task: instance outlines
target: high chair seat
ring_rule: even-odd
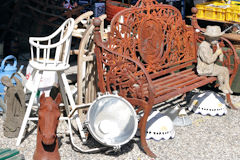
[[[43,63],[38,62],[30,60],[29,63],[31,66],[32,67],[38,70],[49,71],[61,71],[66,70],[71,66],[68,64],[64,64],[59,61],[55,64],[53,63],[55,62],[47,62],[49,63],[45,66],[43,66]]]

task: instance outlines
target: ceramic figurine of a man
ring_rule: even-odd
[[[220,85],[219,88],[221,91],[227,94],[228,93],[232,94],[233,93],[230,87],[229,80],[229,72],[227,68],[227,67],[222,66],[215,64],[215,63],[218,58],[222,61],[223,61],[223,54],[222,50],[219,46],[218,41],[220,37],[220,36],[224,34],[219,26],[207,26],[206,31],[204,34],[205,36],[205,41],[202,42],[199,47],[197,54],[198,55],[197,62],[197,71],[199,75],[212,76],[217,76]],[[214,54],[213,52],[212,45],[217,45],[217,49]]]

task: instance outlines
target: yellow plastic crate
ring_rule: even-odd
[[[227,8],[226,13],[226,20],[229,21],[236,22],[240,22],[240,6],[234,5],[233,5],[229,8]]]
[[[227,5],[224,3],[223,3],[216,1],[212,1],[214,2],[210,2],[201,4],[197,4],[196,7],[197,9],[198,7],[198,11],[197,16],[199,18],[203,18],[207,19],[216,20],[225,21],[226,17],[226,13]]]
[[[204,2],[206,3],[196,4],[196,8],[198,9],[197,16],[197,18],[205,18],[205,6],[211,3],[209,2]]]
[[[205,18],[215,20],[225,21],[226,13],[226,9],[227,5],[224,3],[216,2],[212,2],[212,3],[205,6]]]
[[[197,18],[204,18],[205,16],[205,4],[197,4],[196,7],[198,10],[196,17],[197,15]]]

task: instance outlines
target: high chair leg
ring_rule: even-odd
[[[69,114],[70,110],[68,101],[67,96],[66,94],[64,85],[61,77],[61,73],[57,72],[59,84],[59,86],[62,98],[64,105],[65,110],[67,115]]]
[[[23,121],[21,125],[21,128],[17,139],[16,146],[19,146],[21,142],[25,128],[28,120],[30,116],[31,111],[35,97],[36,97],[36,95],[39,85],[40,81],[43,71],[37,71],[36,76],[35,83],[34,83],[31,95],[27,108]]]

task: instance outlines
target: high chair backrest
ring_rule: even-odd
[[[46,37],[31,37],[29,38],[29,42],[31,46],[31,60],[36,62],[46,67],[47,64],[53,64],[57,67],[58,64],[62,64],[67,65],[69,61],[70,51],[71,45],[72,33],[74,26],[74,20],[73,18],[69,18],[53,33],[50,35]]]

